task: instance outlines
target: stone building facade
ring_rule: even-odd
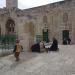
[[[60,45],[61,44],[62,44],[63,39],[68,37],[72,38],[71,39],[73,45],[75,42],[75,0],[66,0],[50,4],[46,5],[33,8],[22,10],[17,8],[18,6],[17,7],[18,3],[17,0],[6,0],[6,7],[2,9],[0,9],[0,34],[14,34],[18,35],[18,37],[21,41],[21,43],[24,47],[25,50],[29,50],[32,44],[34,44],[34,43],[39,41],[43,41],[43,39],[46,41],[52,41],[52,38],[55,37],[56,37]]]

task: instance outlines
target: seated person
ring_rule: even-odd
[[[34,52],[40,52],[40,47],[39,43],[32,45],[31,49],[33,53]]]
[[[53,37],[53,42],[50,48],[49,47],[49,51],[57,51],[58,49],[58,42],[55,37],[54,39]]]
[[[40,44],[40,52],[44,52],[45,51],[45,47],[44,42],[41,41]]]

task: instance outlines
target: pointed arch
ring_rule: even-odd
[[[6,27],[5,25],[6,30],[6,34],[14,34],[15,32],[15,24],[14,20],[10,19],[8,19],[6,23]]]

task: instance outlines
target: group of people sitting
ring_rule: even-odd
[[[48,48],[45,47],[44,43],[39,43],[32,45],[31,49],[33,53],[34,52],[38,52],[47,51],[45,52],[52,51],[58,51],[58,42],[56,38],[53,38],[53,40],[52,45]]]
[[[53,42],[51,46],[49,47],[51,48],[46,48],[44,44],[45,43],[40,43],[39,45],[39,43],[32,45],[31,49],[33,53],[34,52],[40,52],[47,51],[45,52],[52,51],[58,51],[58,41],[54,38],[53,37]],[[22,44],[21,46],[19,42],[21,41],[17,40],[16,41],[16,46],[15,44],[13,52],[17,62],[18,60],[19,62],[19,56],[21,52],[22,50],[23,52],[23,49]]]
[[[50,45],[47,49],[45,46],[43,42],[37,43],[31,46],[32,53],[33,52],[42,52],[47,51],[45,52],[54,51],[58,51],[59,50],[58,46],[58,42],[56,38],[53,38],[53,43],[52,41],[51,47]],[[16,58],[16,61],[19,61],[19,57],[20,53],[23,49],[23,48],[20,44],[19,42],[21,41],[17,40],[16,41],[16,45],[14,46],[14,50],[13,50],[15,58]],[[68,44],[70,44],[71,40],[69,38],[68,40]],[[64,39],[63,44],[67,44],[66,39],[65,41]]]

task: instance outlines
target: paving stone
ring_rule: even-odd
[[[1,64],[3,67],[2,63],[2,61],[4,65],[5,64],[4,68],[6,68],[6,70],[4,69],[2,69],[2,73],[0,70],[0,75],[75,75],[75,46],[73,45],[70,46],[70,45],[65,46],[61,45],[59,45],[59,52],[55,52],[43,53],[29,53],[27,52],[21,53],[20,58],[21,60],[19,62],[15,62],[15,59],[13,55],[6,57],[1,59],[0,62],[1,63],[0,66],[1,68]],[[6,64],[4,63],[5,61],[6,63]]]

